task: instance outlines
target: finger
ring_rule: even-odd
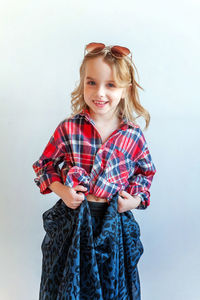
[[[78,186],[74,187],[74,190],[77,191],[83,191],[83,192],[87,191],[87,188],[82,185],[76,185]]]
[[[118,198],[118,203],[120,203],[124,200],[123,199],[120,195]]]
[[[74,209],[78,207],[82,204],[82,201],[78,200],[80,201],[75,200],[77,201],[73,201],[73,203],[71,203],[71,207]]]
[[[118,194],[124,198],[128,198],[128,194],[129,195],[126,191],[122,191]]]
[[[76,207],[81,206],[79,205],[83,202],[81,201],[77,201],[73,203],[73,206]]]
[[[76,201],[81,202],[85,199],[85,197],[84,193],[80,192],[77,192],[76,197]]]

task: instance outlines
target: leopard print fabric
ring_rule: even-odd
[[[140,239],[140,228],[131,211],[127,211],[123,213],[118,213],[117,207],[118,191],[111,200],[107,208],[103,217],[92,217],[86,196],[81,205],[75,210],[66,206],[60,198],[53,207],[43,213],[43,224],[46,233],[41,246],[43,256],[42,263],[42,272],[40,285],[39,300],[110,300],[114,299],[123,300],[140,300],[140,283],[137,264],[144,250],[143,246]]]

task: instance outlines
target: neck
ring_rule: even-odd
[[[92,119],[93,119],[95,123],[101,124],[110,123],[114,123],[119,121],[119,119],[116,113],[114,113],[107,115],[103,115],[97,114],[91,111],[90,110],[90,115]]]

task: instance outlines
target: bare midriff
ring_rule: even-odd
[[[97,197],[93,194],[89,194],[86,196],[88,201],[95,202],[107,202],[106,198],[101,198]]]

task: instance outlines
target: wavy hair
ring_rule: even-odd
[[[84,100],[83,92],[84,86],[85,69],[86,67],[87,61],[100,56],[103,56],[104,61],[112,68],[114,79],[118,87],[126,87],[127,89],[126,96],[120,100],[117,110],[118,115],[122,117],[126,117],[128,121],[130,121],[137,124],[136,119],[142,116],[145,120],[146,124],[144,129],[148,128],[150,120],[150,115],[148,111],[141,105],[139,97],[138,88],[144,90],[137,82],[135,78],[136,71],[139,79],[137,68],[129,56],[125,56],[121,58],[117,58],[113,56],[109,49],[105,47],[102,51],[98,53],[94,53],[90,52],[85,55],[81,64],[80,69],[80,80],[78,84],[71,94],[71,106],[72,112],[71,117],[79,113],[84,109],[88,107]]]

